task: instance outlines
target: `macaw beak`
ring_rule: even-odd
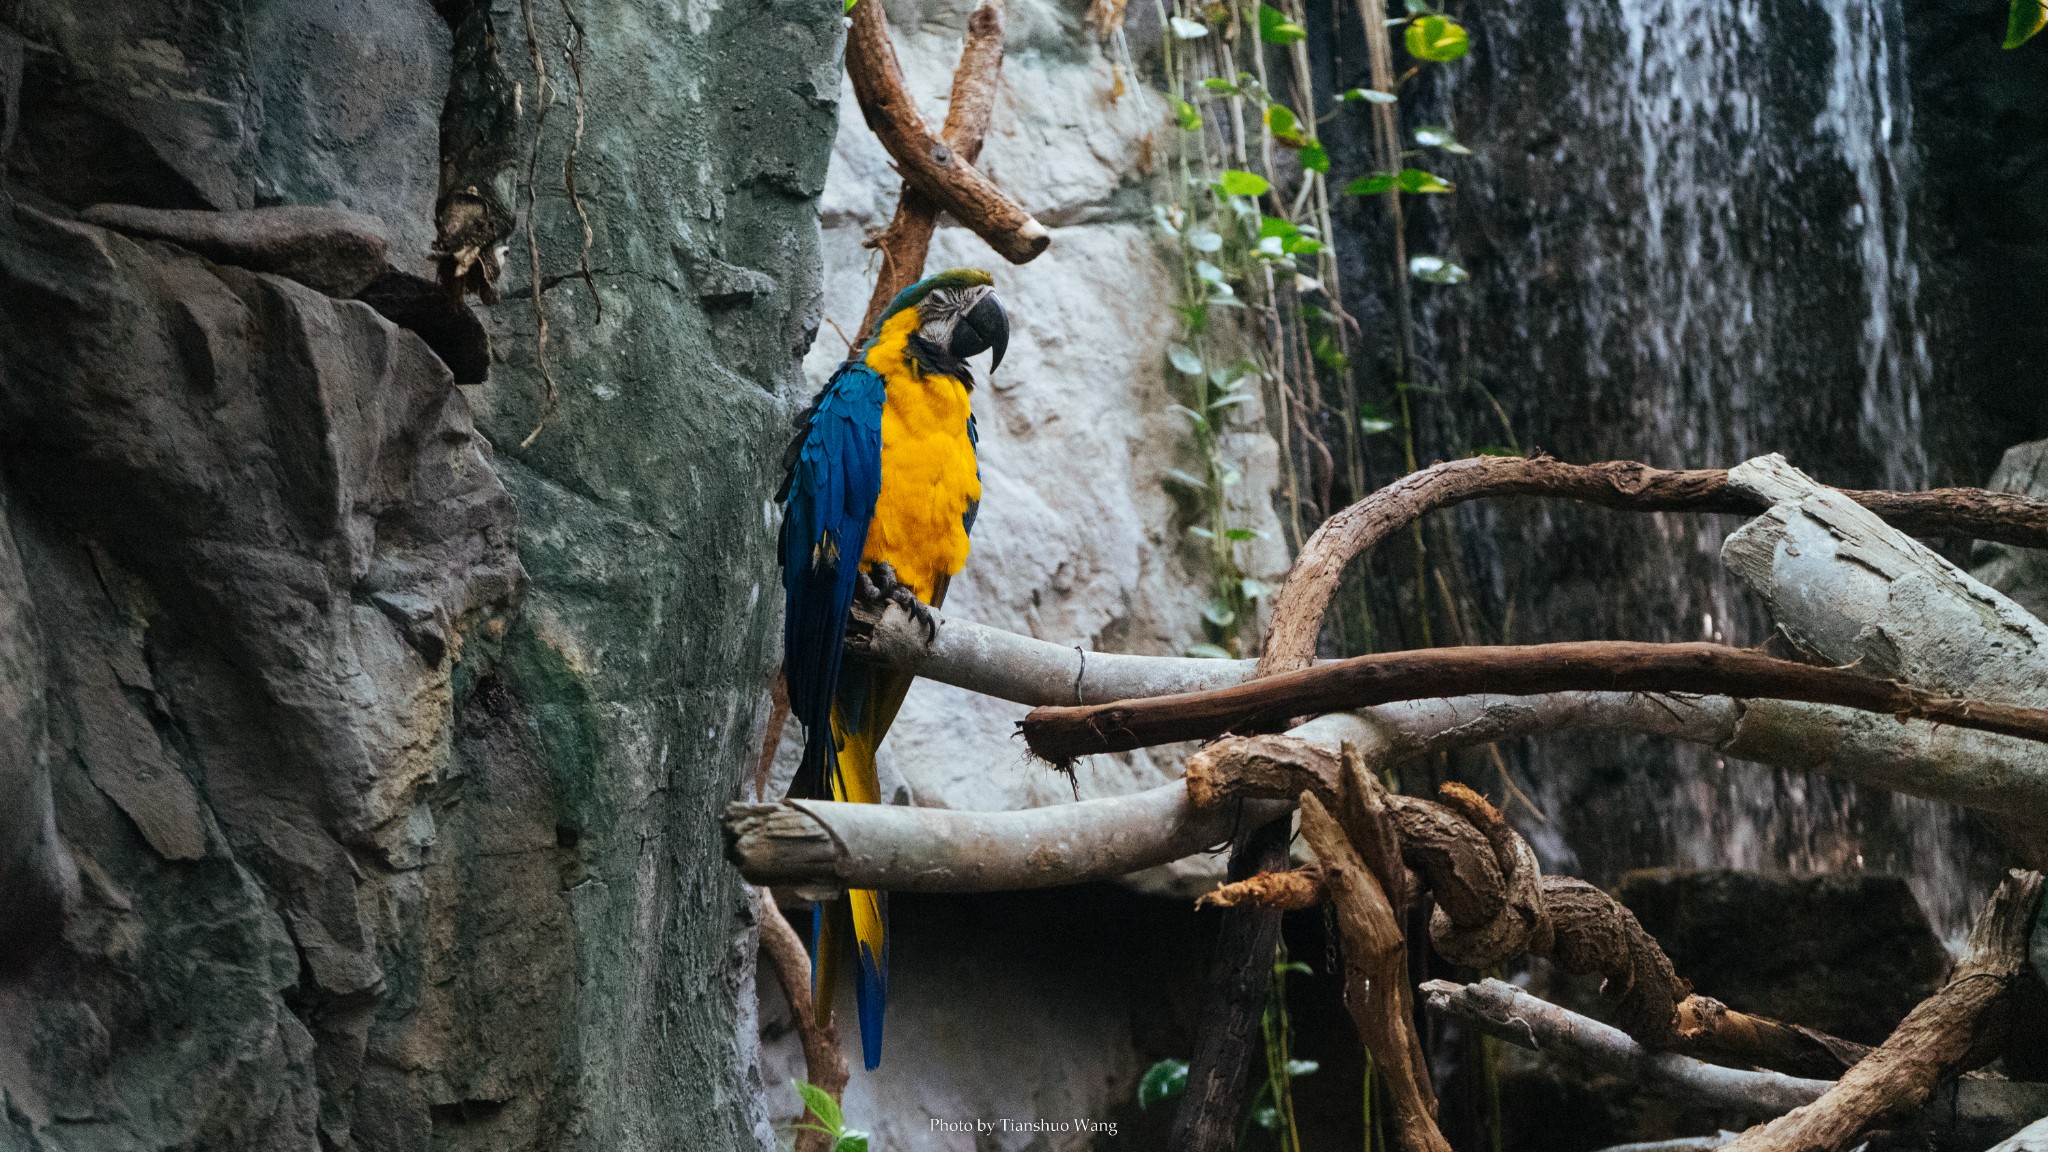
[[[957,323],[950,342],[950,353],[963,360],[992,349],[991,374],[998,368],[1005,355],[1009,336],[1007,314],[996,295],[991,292],[984,295]]]

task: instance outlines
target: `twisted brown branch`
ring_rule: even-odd
[[[2041,873],[2011,871],[1973,926],[1966,957],[1942,990],[1916,1007],[1883,1044],[1862,1059],[1817,1100],[1767,1124],[1750,1129],[1728,1147],[1732,1152],[1838,1152],[1882,1116],[1913,1112],[1924,1104],[1941,1082],[1999,1056],[2013,1014],[2004,1010],[2015,987],[2028,976],[2028,941],[2044,893]]]
[[[1210,806],[1304,790],[1341,812],[1365,804],[1386,806],[1401,860],[1419,876],[1436,901],[1429,934],[1439,954],[1474,969],[1492,967],[1525,952],[1548,957],[1566,972],[1600,976],[1619,1028],[1645,1046],[1740,1066],[1760,1066],[1805,1076],[1835,1076],[1861,1049],[1843,1041],[1731,1009],[1710,997],[1695,995],[1632,913],[1599,888],[1576,879],[1542,876],[1533,852],[1482,796],[1458,784],[1446,785],[1442,802],[1386,794],[1369,772],[1355,771],[1355,760],[1288,736],[1264,736],[1221,740],[1189,760],[1189,795]],[[1382,838],[1369,831],[1351,837],[1362,848]]]
[[[941,134],[944,141],[967,166],[978,162],[998,89],[1003,56],[1004,24],[1000,0],[985,0],[970,14],[960,60],[954,72],[946,118]],[[895,213],[885,231],[867,243],[881,252],[882,266],[855,344],[871,338],[884,308],[901,292],[921,278],[941,208],[937,201],[907,178],[902,184]]]
[[[1478,498],[1518,495],[1559,497],[1622,510],[1708,512],[1751,514],[1763,511],[1769,503],[1735,488],[1722,469],[1666,471],[1628,460],[1576,465],[1540,456],[1525,458],[1485,457],[1447,462],[1414,472],[1330,517],[1305,543],[1276,601],[1260,664],[1261,673],[1293,671],[1311,663],[1327,606],[1346,568],[1356,557],[1429,512]],[[1971,537],[2036,548],[2048,547],[2048,501],[1978,489],[1954,488],[1924,492],[1844,491],[1845,495],[1908,534],[1936,537]]]
[[[847,71],[866,122],[891,155],[905,181],[929,199],[938,210],[949,212],[1013,264],[1029,262],[1051,243],[1048,231],[1016,202],[989,181],[951,140],[934,135],[910,95],[890,38],[886,16],[877,0],[862,0],[852,8],[845,55]],[[1000,60],[1000,44],[978,49],[972,27],[963,65]],[[960,127],[967,128],[973,110],[964,104]],[[956,76],[956,97],[961,94]]]
[[[1522,696],[1564,691],[1676,692],[1818,703],[2039,740],[2048,740],[2048,710],[1957,699],[1900,683],[1773,658],[1754,651],[1700,643],[1655,644],[1623,641],[1592,641],[1541,645],[1450,648],[1382,653],[1328,663],[1223,689],[1080,707],[1035,708],[1020,725],[1033,753],[1055,764],[1065,764],[1080,756],[1283,727],[1288,717],[1353,709],[1391,702],[1475,693]]]
[[[809,957],[802,940],[781,911],[771,891],[764,887],[757,890],[760,903],[760,941],[789,1003],[806,1061],[806,1079],[839,1101],[851,1074],[840,1046],[836,1026],[828,1017],[821,1026],[813,1013],[811,991],[812,977]],[[829,1152],[833,1139],[823,1131],[799,1128],[796,1139],[796,1152]]]

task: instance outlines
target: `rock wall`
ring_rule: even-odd
[[[721,862],[716,816],[750,761],[775,627],[769,495],[819,292],[815,210],[836,115],[838,17],[829,5],[381,0],[74,4],[6,0],[0,17],[0,741],[0,1149],[768,1148],[773,1138],[755,1090],[751,894]],[[481,318],[429,281],[449,235],[515,249]],[[461,206],[524,207],[530,187],[557,409],[528,446],[543,388],[529,267],[510,218]]]

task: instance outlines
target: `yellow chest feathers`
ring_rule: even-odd
[[[907,341],[918,325],[914,309],[907,309],[887,322],[865,360],[885,381],[886,394],[881,427],[881,486],[862,561],[887,561],[922,601],[931,602],[939,578],[959,573],[970,549],[964,517],[981,496],[974,448],[967,431],[971,408],[969,389],[953,377],[919,373],[906,358]]]

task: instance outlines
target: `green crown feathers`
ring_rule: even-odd
[[[905,289],[894,298],[878,322],[877,329],[898,313],[919,304],[934,291],[943,288],[960,288],[993,285],[993,277],[983,269],[961,268],[937,273]]]

